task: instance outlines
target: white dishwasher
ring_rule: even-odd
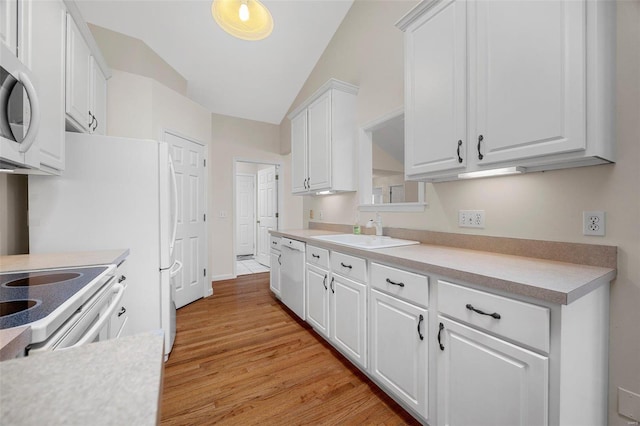
[[[305,250],[306,244],[303,242],[286,238],[282,238],[281,243],[281,262],[280,271],[281,275],[280,288],[280,298],[284,304],[301,318],[306,321],[305,304]]]

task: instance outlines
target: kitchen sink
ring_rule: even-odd
[[[386,236],[365,235],[347,234],[335,234],[331,235],[315,236],[311,238],[362,249],[378,249],[420,244],[418,241],[399,239]]]

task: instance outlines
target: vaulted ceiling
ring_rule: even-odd
[[[268,38],[260,41],[246,41],[235,38],[223,31],[211,17],[211,0],[75,0],[86,21],[142,40],[186,79],[188,83],[187,95],[214,113],[277,124],[281,121],[352,4],[353,0],[264,0],[263,4],[269,8],[274,20],[274,30]]]

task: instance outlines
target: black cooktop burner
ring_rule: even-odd
[[[0,303],[0,317],[2,317],[10,315],[27,310],[37,305],[39,301],[28,299],[24,300],[2,301]]]
[[[23,278],[18,279],[5,283],[4,286],[9,287],[22,287],[26,286],[47,285],[70,280],[81,276],[81,273],[54,273],[52,274],[30,276]]]
[[[106,266],[67,268],[63,269],[4,273],[0,274],[0,330],[28,324],[46,317],[66,301],[92,281],[99,275],[106,270]]]

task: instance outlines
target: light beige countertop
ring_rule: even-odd
[[[97,265],[118,264],[125,260],[129,253],[129,249],[122,249],[120,250],[106,250],[94,251],[51,253],[30,254],[6,256],[0,256],[0,272],[8,272],[32,270]]]
[[[429,275],[438,275],[446,278],[497,290],[559,304],[569,304],[603,284],[608,283],[616,277],[616,269],[503,254],[425,244],[373,250],[359,249],[312,238],[316,236],[337,233],[316,229],[270,231],[273,235],[288,237],[321,247],[408,269]]]
[[[159,408],[162,386],[164,362],[163,350],[164,340],[162,332],[158,331],[90,344],[71,349],[50,352],[18,359],[0,362],[0,417],[2,424],[13,425],[155,425],[159,423]]]

